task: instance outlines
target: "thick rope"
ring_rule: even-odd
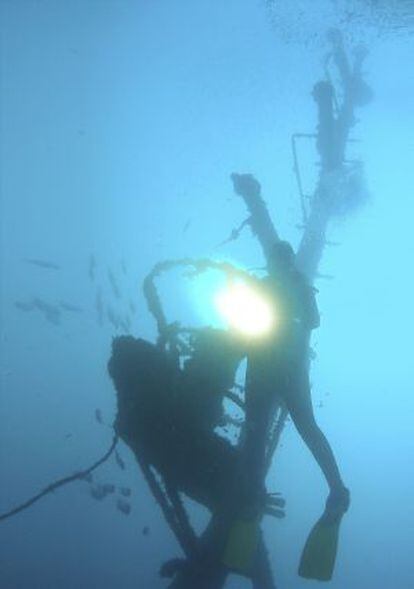
[[[75,481],[84,479],[87,475],[103,464],[110,456],[116,447],[118,440],[118,436],[114,435],[112,443],[110,447],[103,457],[101,458],[90,467],[84,470],[77,472],[74,474],[60,479],[49,485],[37,494],[25,502],[7,512],[0,514],[0,522],[15,515],[30,507],[43,497],[54,491],[58,488]]]

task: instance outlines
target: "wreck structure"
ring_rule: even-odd
[[[215,433],[215,428],[232,418],[225,413],[223,402],[226,397],[243,411],[243,387],[235,387],[235,373],[244,353],[227,331],[210,328],[184,329],[167,319],[156,286],[157,277],[177,266],[188,267],[199,273],[211,267],[230,275],[239,271],[227,264],[211,260],[169,260],[158,263],[146,278],[143,286],[149,310],[157,323],[158,341],[150,342],[128,336],[115,337],[108,369],[117,392],[118,414],[114,425],[116,433],[131,449],[147,483],[183,553],[162,564],[159,574],[170,579],[169,589],[218,589],[224,586],[229,571],[222,566],[221,558],[232,513],[232,498],[237,491],[237,468],[240,449]],[[313,93],[317,114],[316,133],[295,133],[292,137],[292,153],[302,215],[302,237],[296,253],[296,265],[312,284],[318,276],[318,270],[325,247],[330,246],[327,234],[331,221],[339,216],[343,217],[360,205],[367,195],[362,162],[348,159],[347,146],[355,139],[350,135],[356,123],[356,110],[369,103],[372,93],[364,79],[362,67],[367,54],[364,48],[357,48],[349,58],[341,35],[337,30],[329,33],[330,51],[326,57],[324,78],[313,86]],[[273,243],[280,238],[263,198],[259,181],[250,174],[232,173],[231,178],[234,190],[244,203],[248,216],[240,228],[231,233],[236,239],[243,227],[248,226],[260,245],[266,263]],[[320,168],[317,184],[312,194],[305,194],[296,144],[301,141],[313,141],[319,154]],[[256,562],[250,576],[254,589],[276,589],[264,538],[261,534]],[[192,528],[185,506],[185,495],[209,510],[212,519],[199,537]],[[287,415],[286,409],[281,406],[276,409],[268,442],[266,459],[268,467],[272,464]],[[236,424],[243,431],[243,420]],[[332,71],[339,82],[333,83]]]

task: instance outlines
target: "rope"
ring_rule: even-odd
[[[30,507],[43,497],[54,491],[58,488],[75,481],[83,479],[90,473],[104,463],[110,456],[114,450],[118,441],[118,435],[114,435],[112,443],[105,455],[88,468],[58,480],[49,485],[37,494],[23,503],[7,512],[0,514],[0,522],[15,515]]]

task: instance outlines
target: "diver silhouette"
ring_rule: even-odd
[[[348,510],[351,495],[343,482],[334,454],[328,441],[316,422],[312,405],[309,377],[310,353],[310,338],[312,331],[320,325],[320,319],[315,296],[315,290],[295,267],[295,253],[288,242],[280,241],[275,243],[268,258],[268,276],[261,281],[262,294],[273,304],[277,325],[270,335],[252,343],[248,348],[245,399],[246,418],[244,436],[241,445],[238,512],[229,535],[232,539],[226,553],[225,561],[229,568],[243,569],[245,559],[246,572],[254,566],[255,539],[249,538],[249,533],[258,539],[258,525],[265,508],[275,502],[265,491],[266,465],[266,453],[271,424],[278,408],[284,407],[290,415],[297,430],[322,470],[330,490],[324,515],[324,522],[336,522]],[[246,561],[246,545],[249,553]],[[245,555],[240,558],[241,551]]]

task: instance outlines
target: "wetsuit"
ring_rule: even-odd
[[[269,276],[261,282],[263,293],[273,306],[276,319],[272,333],[258,343],[251,344],[249,348],[246,381],[246,396],[245,400],[246,416],[245,435],[242,452],[243,467],[241,471],[247,474],[245,484],[247,491],[248,502],[259,500],[264,490],[266,447],[269,435],[269,429],[278,408],[286,404],[289,395],[295,395],[300,391],[309,393],[309,343],[311,331],[319,326],[319,315],[315,299],[315,291],[307,282],[304,276],[292,267],[281,275]]]

